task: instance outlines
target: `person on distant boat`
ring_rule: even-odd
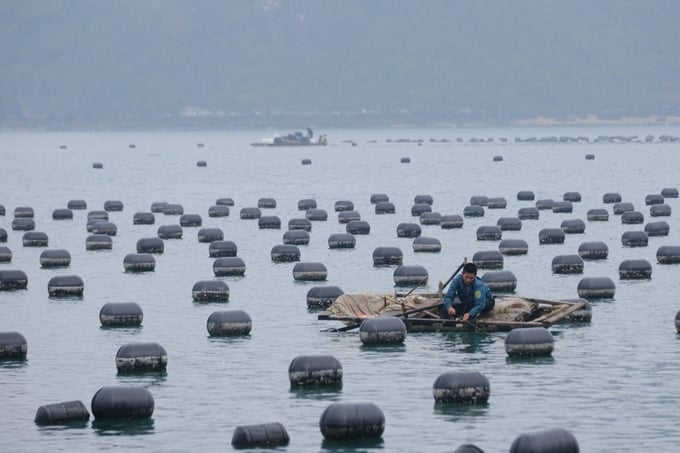
[[[465,263],[462,273],[454,277],[444,298],[443,315],[451,318],[462,317],[463,321],[475,320],[478,315],[491,311],[495,305],[495,299],[491,290],[484,282],[481,278],[477,277],[477,266],[473,263]]]

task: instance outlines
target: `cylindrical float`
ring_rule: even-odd
[[[379,193],[375,194],[370,195],[370,203],[373,204],[377,204],[383,202],[389,202],[389,196],[386,194]]]
[[[677,188],[665,188],[661,190],[661,195],[665,198],[678,198],[679,194],[679,192]]]
[[[145,272],[154,271],[156,263],[154,256],[152,254],[140,253],[130,253],[125,256],[123,263],[125,271],[130,272]]]
[[[20,206],[19,206],[14,209],[14,217],[17,218],[34,218],[35,212],[34,214],[34,210],[32,207]]]
[[[378,247],[374,249],[372,256],[374,266],[391,265],[401,265],[403,260],[403,252],[397,247]]]
[[[118,350],[116,356],[116,366],[119,374],[146,372],[161,372],[166,371],[168,359],[166,350],[158,343],[149,342],[147,343],[132,343],[121,346]]]
[[[87,204],[85,200],[79,199],[72,199],[74,200],[70,200],[67,204],[67,208],[73,210],[82,210],[87,209]]]
[[[521,231],[522,223],[520,219],[516,217],[502,217],[497,220],[497,226],[503,231]]]
[[[552,272],[558,274],[578,274],[583,273],[584,267],[584,262],[582,258],[578,255],[572,254],[567,255],[558,255],[554,257],[551,264],[552,268]]]
[[[208,216],[212,218],[215,218],[228,217],[230,213],[230,210],[228,206],[218,205],[214,205],[208,208]]]
[[[573,202],[580,202],[581,200],[581,194],[578,192],[565,192],[563,195],[563,199],[564,201]]]
[[[300,249],[296,245],[288,244],[279,245],[274,246],[271,250],[270,255],[272,262],[293,262],[300,261],[301,255]]]
[[[361,324],[359,334],[361,342],[365,345],[394,344],[401,344],[405,340],[406,334],[406,327],[403,321],[397,317],[387,316],[385,317],[366,318]]]
[[[528,244],[525,240],[521,239],[502,239],[499,244],[499,250],[501,254],[506,255],[524,255],[528,253]]]
[[[281,229],[281,219],[277,216],[262,216],[258,221],[258,229]]]
[[[60,425],[81,422],[88,422],[90,415],[85,405],[79,400],[63,402],[45,405],[38,408],[33,421],[38,425]]]
[[[488,401],[490,394],[490,385],[488,379],[479,372],[471,372],[447,372],[440,375],[435,381],[433,385],[433,396],[436,403],[453,404],[483,404]]]
[[[494,241],[502,239],[502,233],[501,229],[497,226],[479,226],[476,231],[476,236],[478,241]]]
[[[507,200],[503,197],[489,197],[487,201],[487,208],[490,209],[505,209],[507,206]]]
[[[466,217],[483,217],[485,212],[483,206],[475,205],[469,205],[464,207],[463,212],[463,216]]]
[[[285,427],[280,423],[268,423],[266,424],[239,426],[235,428],[232,438],[231,444],[235,449],[248,448],[273,448],[288,445],[290,439]]]
[[[670,228],[669,224],[664,221],[653,221],[655,222],[650,222],[645,225],[644,230],[648,237],[657,236],[666,236],[669,234]]]
[[[361,220],[361,216],[358,212],[354,211],[341,211],[338,215],[338,222],[342,224],[347,224],[353,221],[359,221]]]
[[[622,234],[621,239],[622,245],[628,247],[643,247],[648,245],[648,238],[647,234],[643,231],[627,231]]]
[[[541,210],[552,210],[553,207],[555,203],[556,202],[552,199],[540,199],[535,202],[535,205],[536,209]]]
[[[150,211],[153,213],[163,213],[165,208],[166,207],[168,203],[166,202],[153,202],[150,207]]]
[[[569,213],[573,212],[573,205],[571,202],[567,201],[555,201],[551,209],[553,213]]]
[[[440,225],[441,229],[453,229],[462,228],[464,223],[463,218],[459,215],[443,215],[441,218],[439,225]]]
[[[202,280],[194,283],[192,290],[192,299],[195,301],[205,302],[222,301],[229,301],[230,290],[228,284],[221,280]]]
[[[372,403],[333,403],[322,412],[319,423],[321,432],[325,439],[330,440],[345,440],[367,438],[380,438],[384,432],[385,426],[385,420],[384,415],[378,406]]]
[[[216,311],[211,314],[207,321],[207,330],[211,336],[233,336],[248,335],[252,328],[252,321],[249,315],[244,310],[227,310],[223,311]]]
[[[635,210],[633,204],[629,202],[617,202],[619,203],[614,203],[613,208],[613,213],[616,215],[622,215],[624,212],[633,211]]]
[[[92,414],[96,420],[117,420],[146,419],[152,416],[154,409],[154,400],[150,392],[145,387],[131,386],[106,386],[99,389],[92,398],[91,405]]]
[[[36,225],[34,220],[31,218],[14,218],[11,224],[12,230],[17,231],[29,231],[34,230]]]
[[[65,267],[70,265],[71,261],[71,255],[67,250],[63,249],[47,249],[42,252],[40,256],[40,262],[41,266],[45,268],[60,267]]]
[[[28,280],[27,276],[25,272],[20,270],[0,270],[0,290],[5,290],[26,289],[27,287]]]
[[[133,216],[133,225],[153,225],[155,222],[155,215],[150,212],[136,212]]]
[[[350,221],[346,226],[346,232],[350,234],[357,235],[365,235],[370,233],[370,224],[366,221]]]
[[[122,201],[118,200],[107,200],[104,204],[104,210],[108,212],[115,212],[122,211],[124,206]]]
[[[517,286],[517,277],[510,271],[505,270],[501,271],[487,271],[481,278],[494,293],[510,293],[514,292]]]
[[[395,270],[393,274],[393,279],[396,286],[402,286],[425,285],[428,280],[428,272],[422,265],[399,265]]]
[[[601,241],[593,241],[589,242],[585,242],[580,245],[578,249],[578,255],[585,260],[586,259],[594,260],[601,259],[606,259],[608,255],[608,247],[606,243]]]
[[[12,252],[9,248],[4,246],[0,246],[0,263],[7,263],[11,262],[12,256]]]
[[[82,297],[84,290],[84,284],[82,279],[76,275],[60,275],[51,278],[48,283],[48,291],[49,297]]]
[[[554,428],[533,432],[520,434],[513,442],[510,449],[510,453],[579,453],[580,449],[579,445],[573,434],[564,429],[558,428]]]
[[[522,190],[522,191],[517,192],[517,200],[522,201],[532,201],[535,199],[535,195],[533,191],[526,190]]]
[[[644,216],[641,212],[637,211],[627,211],[621,214],[621,220],[622,224],[642,224],[644,221]]]
[[[220,198],[215,201],[215,204],[221,206],[234,206],[235,204],[233,198],[229,197],[223,197],[225,198]]]
[[[209,250],[209,256],[214,258],[225,257],[236,257],[238,249],[236,244],[232,241],[215,241],[210,243]]]
[[[111,236],[115,236],[117,233],[117,227],[114,222],[102,221],[98,221],[93,224],[90,231],[94,234],[103,234]]]
[[[305,213],[305,218],[306,218],[311,221],[326,221],[328,217],[328,216],[327,212],[323,209],[317,208],[311,208],[313,209],[308,209]]]
[[[535,220],[539,219],[540,212],[538,208],[534,207],[523,207],[518,210],[517,217],[521,220]]]
[[[0,359],[24,360],[27,355],[27,342],[24,336],[17,332],[0,332]]]
[[[339,200],[335,202],[334,207],[335,212],[352,211],[354,210],[354,204],[352,201],[346,200]]]
[[[343,373],[343,369],[341,363],[334,357],[330,355],[302,355],[294,358],[289,365],[288,373],[290,382],[292,386],[327,385],[336,385],[342,383]]]
[[[621,262],[618,269],[620,279],[650,279],[652,275],[652,266],[646,259],[629,259]]]
[[[419,236],[413,240],[412,246],[414,252],[427,252],[436,253],[441,251],[442,246],[440,241],[436,238],[431,237]]]
[[[431,195],[423,194],[419,194],[414,197],[414,204],[424,204],[433,205],[433,198]]]
[[[288,230],[302,230],[308,232],[312,230],[312,224],[310,220],[305,218],[294,218],[289,220],[288,225]]]
[[[479,251],[475,252],[472,258],[472,262],[480,269],[503,269],[504,260],[503,256],[499,251],[493,250],[486,250],[484,251]]]
[[[340,287],[329,285],[317,286],[311,288],[306,295],[307,305],[308,308],[325,308],[331,305],[339,296],[345,294]]]
[[[143,320],[143,312],[141,307],[138,303],[130,302],[128,303],[107,303],[100,309],[99,318],[102,326],[111,327],[140,326]]]
[[[350,248],[354,248],[356,244],[356,240],[354,236],[348,233],[334,233],[329,236],[328,241],[328,245],[330,249]]]
[[[71,209],[64,208],[61,208],[53,210],[52,215],[52,219],[55,220],[69,220],[73,219],[73,213]]]
[[[181,239],[183,235],[183,228],[179,225],[163,225],[158,228],[157,233],[158,237],[162,239]]]
[[[182,205],[177,203],[168,203],[163,206],[163,214],[166,215],[183,215],[184,213],[184,209]]]
[[[146,254],[150,253],[155,254],[162,254],[164,251],[164,243],[162,239],[157,237],[153,237],[149,238],[142,238],[137,241],[136,246],[137,253],[142,253]]]
[[[180,216],[179,223],[181,227],[197,227],[202,226],[202,217],[197,214],[184,214]]]
[[[586,225],[584,221],[580,219],[570,219],[564,220],[561,224],[560,229],[566,234],[584,234]]]
[[[419,223],[422,225],[440,225],[442,219],[442,215],[438,212],[423,212],[419,217]]]
[[[375,204],[374,210],[375,214],[394,214],[396,211],[395,205],[392,202],[386,201],[382,202],[379,202]]]
[[[239,257],[233,257],[221,257],[216,259],[213,264],[213,269],[214,275],[219,277],[224,276],[244,276],[246,269],[246,263]]]
[[[22,243],[24,247],[44,247],[48,246],[49,240],[47,234],[43,232],[30,231],[23,234],[22,239]]]
[[[554,347],[554,340],[552,335],[545,327],[530,327],[526,328],[517,328],[510,331],[506,337],[505,342],[505,347],[506,353],[510,356],[542,356],[551,355]]]
[[[317,208],[317,204],[316,200],[312,199],[301,199],[300,201],[299,199],[297,206],[298,206],[298,210],[305,211],[309,209],[312,209]]]
[[[656,255],[657,261],[661,264],[671,264],[680,263],[680,246],[660,246],[657,250]]]
[[[327,277],[327,268],[323,263],[317,262],[299,262],[294,266],[293,275],[294,280],[299,281],[324,281]]]
[[[262,197],[264,198],[259,198],[257,202],[257,206],[258,208],[271,209],[276,208],[277,204],[276,200],[274,198],[266,197]]]
[[[618,193],[614,192],[610,192],[604,194],[602,199],[603,203],[607,204],[618,203],[622,201],[622,196]]]
[[[663,204],[665,201],[664,196],[660,194],[647,194],[645,198],[645,205],[649,205],[648,206],[652,205]]]
[[[310,235],[307,231],[303,230],[289,230],[283,234],[283,238],[282,239],[284,244],[299,245],[305,245],[309,244],[310,240]]]
[[[208,228],[201,228],[198,232],[197,237],[199,243],[210,243],[216,241],[221,241],[224,239],[224,235],[223,231],[219,228],[213,227]]]
[[[113,242],[111,237],[107,235],[97,234],[87,236],[86,241],[86,250],[108,250],[112,249]]]
[[[609,213],[606,209],[600,208],[594,208],[596,209],[591,209],[587,211],[587,221],[609,221]]]
[[[404,238],[413,238],[417,237],[421,235],[422,231],[421,227],[415,223],[405,222],[397,225],[397,237]]]
[[[560,244],[564,243],[565,239],[565,234],[562,229],[554,228],[544,228],[539,231],[539,244]]]
[[[654,205],[650,207],[649,212],[651,217],[668,216],[672,215],[671,214],[671,209],[670,205],[666,204],[661,204],[657,205]]]
[[[472,195],[469,201],[469,205],[472,206],[483,206],[481,207],[487,206],[489,200],[488,196],[480,195]]]
[[[240,210],[240,214],[239,214],[241,219],[259,219],[261,216],[261,211],[259,208],[255,207],[245,207]]]
[[[613,298],[615,293],[615,284],[609,277],[584,277],[579,283],[577,287],[578,296],[589,300],[596,299]]]
[[[422,214],[428,212],[432,212],[432,207],[430,204],[422,203],[417,203],[419,204],[414,204],[411,208],[411,215],[414,216],[418,217]]]

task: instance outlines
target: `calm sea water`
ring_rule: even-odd
[[[0,133],[0,201],[7,211],[0,224],[8,233],[13,262],[0,264],[0,269],[21,269],[29,276],[28,290],[0,293],[0,331],[19,331],[28,340],[28,361],[0,363],[0,443],[4,451],[144,449],[154,451],[231,450],[230,440],[237,425],[282,422],[291,437],[290,445],[278,451],[449,451],[471,442],[488,452],[507,451],[519,433],[557,427],[572,431],[584,451],[675,451],[680,440],[677,416],[680,343],[673,320],[680,307],[678,265],[658,265],[655,252],[661,245],[680,245],[679,200],[667,198],[672,217],[650,218],[645,196],[680,184],[677,160],[680,144],[542,144],[514,143],[514,137],[629,135],[680,135],[680,127],[603,128],[332,130],[327,148],[251,148],[248,143],[273,134],[265,132]],[[476,241],[476,228],[516,215],[518,208],[535,204],[515,199],[519,190],[533,190],[538,198],[562,199],[564,192],[579,191],[583,198],[568,215],[541,210],[540,220],[524,220],[521,231],[504,231],[503,238],[523,238],[530,244],[527,256],[505,257],[505,268],[518,276],[517,294],[542,298],[577,297],[577,285],[584,276],[609,277],[617,283],[615,299],[594,302],[592,324],[552,326],[556,346],[552,357],[513,362],[505,354],[503,334],[409,334],[401,347],[364,348],[356,331],[342,333],[322,332],[338,324],[320,320],[306,305],[306,293],[317,284],[337,285],[347,292],[393,292],[393,267],[374,268],[371,254],[377,246],[397,246],[404,252],[404,264],[420,264],[429,271],[431,289],[449,276],[465,256],[499,247],[496,241]],[[183,240],[165,240],[165,254],[156,255],[156,271],[138,274],[124,272],[123,259],[142,237],[155,237],[159,226],[179,223],[179,217],[156,214],[156,225],[133,225],[132,216],[159,201],[181,203],[186,213],[202,215],[203,227],[220,227],[247,265],[245,277],[225,277],[231,292],[229,303],[199,304],[191,301],[193,283],[214,278],[207,244],[197,242],[198,228],[185,227]],[[32,422],[38,406],[79,399],[88,407],[99,387],[118,384],[144,385],[154,395],[155,409],[151,422],[121,426],[39,427]],[[402,222],[419,222],[410,212],[415,195],[431,194],[435,212],[460,215],[473,194],[507,198],[507,209],[487,210],[483,218],[466,218],[463,229],[443,230],[438,226],[423,226],[423,235],[440,239],[441,253],[413,253],[411,239],[396,238],[396,226]],[[326,406],[338,402],[374,402],[387,419],[381,443],[333,446],[323,441],[318,420]],[[304,217],[296,202],[311,197],[329,214],[326,222],[313,222],[310,245],[300,247],[303,262],[323,262],[329,271],[326,283],[293,281],[293,263],[272,263],[269,251],[281,241],[289,219]],[[491,398],[486,406],[442,407],[434,404],[431,385],[446,371],[479,371],[491,381]],[[293,357],[310,354],[332,354],[344,365],[344,383],[340,390],[296,391],[290,388],[287,370]],[[619,192],[650,220],[666,220],[671,226],[669,236],[651,238],[647,247],[622,247],[621,234],[645,225],[624,225],[601,200],[605,192]],[[156,341],[168,351],[169,361],[166,375],[117,376],[114,357],[121,344]],[[16,206],[33,206],[37,228],[49,235],[49,248],[66,248],[73,257],[69,268],[50,270],[39,267],[40,248],[22,247],[22,232],[10,230]],[[118,229],[111,251],[85,251],[87,212],[102,209],[106,200],[122,200],[125,210],[109,214]],[[333,209],[336,200],[350,200],[372,230],[350,250],[329,250],[328,235],[346,231]],[[553,256],[574,253],[584,241],[606,241],[610,250],[608,260],[587,261],[582,275],[556,275],[550,270]],[[214,310],[244,309],[254,321],[249,337],[210,339],[205,321]],[[603,207],[611,212],[608,222],[586,222],[586,234],[568,235],[561,245],[538,245],[541,228],[559,228],[563,219],[586,218],[587,209]],[[108,302],[138,302],[145,312],[142,328],[101,329],[98,312]],[[76,274],[86,282],[83,299],[49,299],[46,286],[51,276]],[[260,197],[275,197],[278,206],[262,213],[281,217],[282,230],[258,230],[257,220],[240,220],[239,209],[256,206]],[[620,281],[617,268],[624,259],[647,259],[653,266],[652,280]],[[52,221],[51,213],[73,199],[86,199],[89,210],[76,212],[73,221]],[[396,206],[395,215],[376,215],[369,200],[372,193],[387,193]],[[208,218],[208,208],[222,197],[232,197],[236,204],[227,218]],[[385,142],[400,138],[425,139],[423,144]],[[469,143],[469,138],[494,139],[493,143]],[[429,143],[430,138],[449,138],[453,143]]]

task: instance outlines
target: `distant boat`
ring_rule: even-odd
[[[307,128],[307,135],[305,135],[301,132],[298,131],[282,136],[277,135],[272,138],[267,138],[260,141],[251,143],[251,146],[261,147],[264,146],[327,146],[327,139],[326,135],[321,135],[315,140],[313,140],[313,132],[311,128]]]

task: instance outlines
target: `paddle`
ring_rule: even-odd
[[[465,257],[463,261],[463,262],[447,280],[443,285],[440,281],[439,285],[438,294],[441,296],[443,293],[443,291],[464,266],[467,262],[467,258]]]

